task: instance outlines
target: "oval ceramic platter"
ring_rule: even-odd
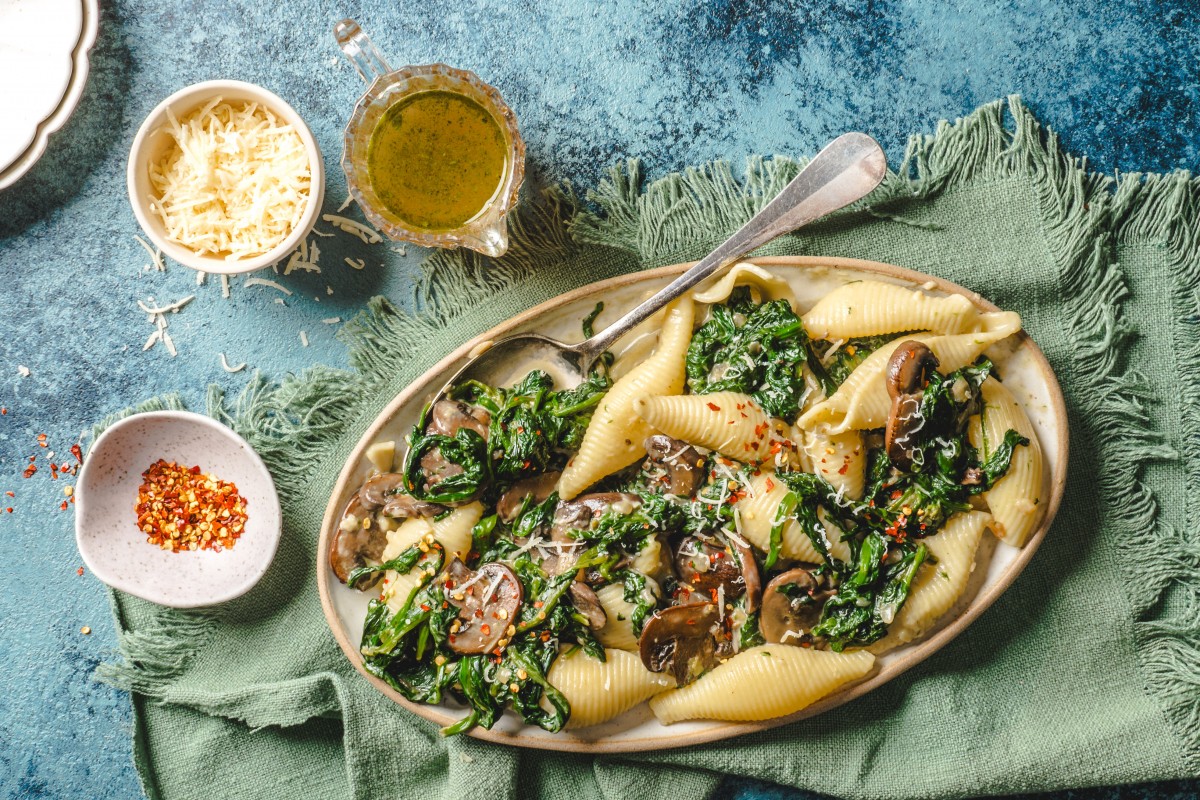
[[[759,731],[817,715],[863,695],[923,661],[960,633],[1004,592],[1030,561],[1050,526],[1062,498],[1066,475],[1068,436],[1065,407],[1059,385],[1044,355],[1023,331],[986,352],[1003,366],[1004,383],[1020,401],[1036,430],[1045,462],[1043,496],[1048,499],[1040,526],[1021,549],[998,543],[992,536],[985,536],[976,557],[977,566],[959,603],[923,637],[879,656],[869,674],[791,716],[750,723],[694,721],[663,725],[654,718],[645,702],[606,724],[551,734],[507,712],[491,730],[473,728],[470,736],[522,747],[583,752],[629,752],[694,745]],[[370,593],[358,592],[338,582],[325,557],[345,505],[372,469],[364,453],[373,441],[396,440],[399,456],[406,436],[428,399],[455,373],[475,346],[516,332],[535,331],[570,342],[581,339],[580,320],[602,299],[606,309],[597,321],[598,330],[691,266],[683,264],[603,281],[550,300],[466,343],[396,396],[364,434],[342,470],[324,517],[319,546],[318,586],[325,615],[337,641],[351,662],[380,692],[408,710],[441,726],[450,725],[468,712],[453,701],[434,706],[413,703],[364,670],[357,650]],[[848,259],[807,257],[773,257],[752,260],[790,282],[802,312],[831,290],[848,281],[869,278],[922,288],[936,295],[955,293],[964,295],[985,311],[998,309],[978,295],[949,282],[888,264]],[[513,380],[538,364],[514,364]],[[647,347],[635,341],[624,347]]]

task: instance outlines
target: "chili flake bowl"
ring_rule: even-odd
[[[210,606],[236,598],[251,589],[265,573],[274,558],[281,532],[281,511],[273,479],[262,460],[242,437],[209,417],[183,411],[160,411],[134,415],[114,424],[95,441],[85,459],[76,484],[76,535],[78,549],[88,569],[108,586],[162,605],[183,608]],[[220,551],[206,550],[171,552],[149,542],[137,523],[136,505],[144,471],[161,458],[187,467],[198,466],[202,472],[234,484],[245,503],[247,518],[244,531],[232,547]]]

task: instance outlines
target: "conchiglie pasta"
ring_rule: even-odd
[[[549,682],[565,696],[571,707],[567,728],[581,728],[607,721],[651,697],[668,689],[673,683],[665,676],[648,671],[638,656],[622,650],[605,649],[606,660],[602,662],[586,654],[580,648],[570,652],[564,651],[554,662],[547,676]]]
[[[968,432],[972,446],[978,449],[982,458],[986,458],[1003,439],[1006,431],[1012,429],[1029,439],[1029,444],[1015,449],[1009,470],[984,496],[994,519],[993,529],[1001,540],[1013,546],[1021,547],[1040,522],[1042,511],[1043,458],[1035,431],[1023,409],[1004,385],[990,377],[981,387],[984,406],[982,415],[971,418]]]
[[[930,331],[941,334],[958,333],[971,328],[979,316],[977,308],[965,296],[953,294],[939,298],[919,290],[883,282],[866,280],[845,284],[826,295],[802,317],[806,331],[812,338],[830,340],[846,339],[909,331]]]
[[[419,517],[406,520],[400,527],[388,534],[387,543],[382,555],[382,560],[386,561],[394,558],[429,534],[444,548],[446,563],[454,557],[465,558],[472,545],[472,529],[482,516],[483,506],[478,501],[455,509],[441,519],[434,521]],[[393,612],[398,612],[406,605],[410,596],[423,582],[424,574],[415,569],[404,574],[389,570],[385,573],[383,595],[385,601]]]
[[[648,538],[645,546],[634,555],[630,567],[657,580],[663,578],[666,566],[663,558],[664,552],[659,536],[655,535]]]
[[[925,333],[897,338],[876,350],[859,365],[832,395],[803,413],[797,423],[802,429],[811,430],[822,424],[827,425],[829,433],[838,433],[846,430],[879,428],[885,426],[890,406],[890,401],[884,377],[888,361],[902,342],[912,340],[925,343],[939,360],[939,371],[946,374],[971,364],[990,346],[1020,330],[1020,318],[1015,312],[996,312],[979,315],[981,330],[965,333],[942,336]]]
[[[740,521],[739,533],[748,541],[762,552],[768,552],[770,545],[770,534],[780,505],[788,493],[787,487],[771,473],[764,472],[752,478],[748,486],[748,493],[735,505]],[[820,564],[823,560],[814,547],[809,537],[795,520],[786,521],[781,534],[780,554],[782,558]],[[839,529],[827,522],[823,514],[819,512],[819,517],[825,525],[831,555],[842,560],[849,559],[849,548],[841,541]]]
[[[710,719],[734,721],[752,721],[769,719],[797,712],[849,682],[862,677],[872,668],[874,658],[869,652],[839,653],[783,645],[769,644],[748,649],[717,666],[692,684],[660,694],[651,699],[650,706],[658,720],[664,724],[693,719]]]
[[[733,392],[718,392],[713,394],[640,397],[634,403],[634,412],[653,428],[682,441],[714,450],[730,458],[747,463],[757,463],[769,457],[771,421],[763,410],[749,395]]]
[[[887,635],[867,648],[877,654],[916,639],[932,627],[937,620],[951,608],[962,594],[970,577],[975,556],[984,528],[990,524],[992,518],[985,511],[961,512],[952,517],[938,533],[923,540],[929,550],[930,558],[920,567],[911,587],[910,595],[889,626]]]
[[[599,479],[629,465],[645,455],[644,440],[653,432],[650,425],[633,414],[633,404],[636,399],[648,396],[679,394],[684,389],[685,377],[684,360],[692,332],[693,305],[689,297],[678,301],[668,309],[654,354],[616,381],[600,403],[588,426],[579,450],[564,470],[558,485],[559,494],[565,500],[570,500]]]
[[[624,584],[609,584],[594,590],[607,617],[607,623],[596,634],[598,640],[606,647],[636,652],[639,646],[640,630],[634,631],[632,624],[632,618],[637,605],[624,600]]]
[[[794,307],[794,296],[787,281],[749,262],[739,262],[729,269],[720,280],[707,289],[693,293],[693,298],[697,303],[714,304],[725,302],[735,287],[742,285],[750,285],[752,298],[756,301],[786,299]]]
[[[821,430],[811,431],[797,431],[803,435],[803,448],[812,472],[820,475],[846,498],[856,500],[862,497],[866,475],[866,449],[863,432],[859,430],[849,430],[838,433],[828,433]]]

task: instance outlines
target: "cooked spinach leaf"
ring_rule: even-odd
[[[686,361],[688,385],[694,393],[703,394],[724,391],[735,391],[751,395],[769,415],[791,421],[795,419],[805,389],[801,369],[807,354],[806,347],[807,339],[802,322],[785,299],[754,304],[748,287],[737,287],[725,303],[712,306],[710,319],[696,331],[689,346]]]

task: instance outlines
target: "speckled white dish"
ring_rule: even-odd
[[[185,608],[214,605],[241,596],[258,582],[273,560],[281,534],[281,511],[273,479],[259,456],[242,437],[208,417],[183,411],[161,411],[135,415],[114,424],[98,438],[87,454],[76,487],[76,532],[78,548],[89,570],[111,587],[162,605]],[[205,472],[234,483],[246,503],[247,527],[233,547],[220,552],[207,550],[173,553],[149,544],[136,525],[135,505],[142,473],[159,458],[189,466],[197,465]]]

